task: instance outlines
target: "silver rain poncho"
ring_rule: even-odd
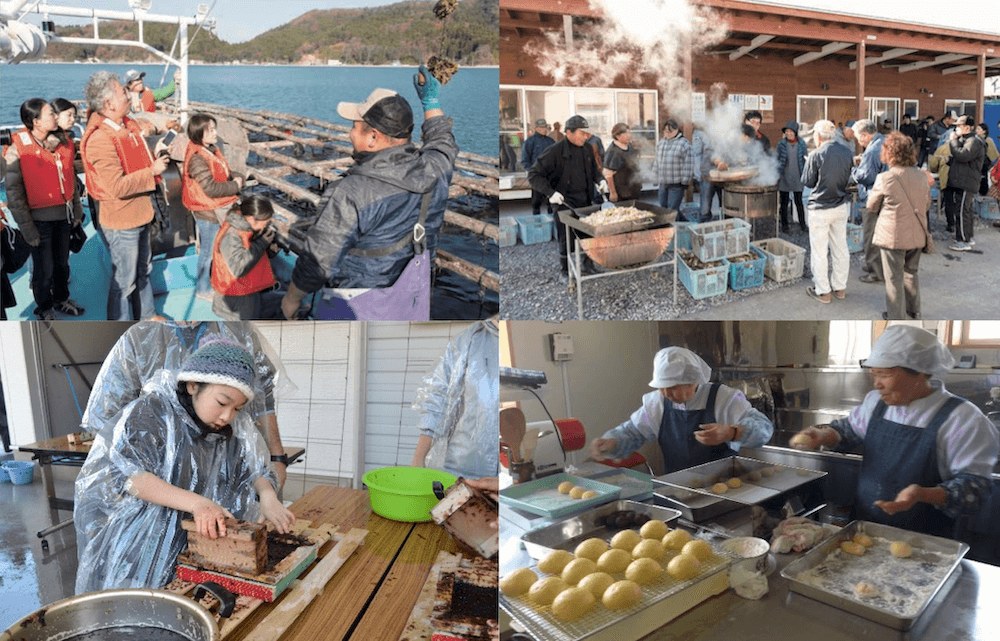
[[[248,351],[254,358],[256,366],[255,398],[244,410],[256,421],[260,421],[266,414],[274,412],[276,389],[286,393],[294,388],[274,350],[249,322],[215,322],[183,323],[144,321],[133,325],[121,336],[106,358],[96,379],[81,422],[82,429],[97,434],[129,403],[138,397],[145,382],[159,369],[178,371],[188,356],[197,349],[202,338],[212,333],[228,338]]]
[[[268,449],[244,407],[231,424],[233,435],[228,438],[215,433],[202,438],[202,432],[179,401],[176,391],[176,372],[160,371],[144,387],[140,397],[128,405],[97,437],[76,482],[74,514],[79,560],[75,590],[78,594],[105,589],[140,587],[160,588],[173,580],[177,555],[187,546],[187,536],[179,522],[191,515],[145,501],[129,493],[130,480],[146,471],[166,482],[214,501],[240,519],[256,521],[261,513],[253,482],[265,477],[277,488],[277,480],[268,466]]]
[[[479,321],[449,344],[435,368],[426,375],[416,393],[412,407],[422,413],[419,423],[420,434],[432,437],[433,443],[425,459],[425,466],[468,478],[478,478],[499,475],[499,343],[497,325],[491,321]]]

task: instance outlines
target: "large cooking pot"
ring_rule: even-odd
[[[162,590],[152,589],[115,589],[88,593],[67,598],[44,607],[11,626],[6,632],[0,633],[0,641],[130,641],[219,641],[221,634],[214,617],[193,599]],[[207,582],[196,587],[194,599],[199,599],[207,591],[221,601],[220,615],[224,618],[230,617],[235,606],[234,596],[219,584]]]

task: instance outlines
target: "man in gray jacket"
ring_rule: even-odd
[[[355,163],[345,176],[328,187],[319,206],[320,214],[308,232],[305,251],[297,258],[289,290],[282,302],[282,311],[287,319],[295,318],[304,297],[325,288],[321,303],[327,305],[334,317],[362,320],[429,320],[430,272],[447,203],[452,172],[459,150],[452,132],[452,120],[444,115],[439,98],[440,84],[422,65],[413,82],[423,107],[422,147],[418,150],[410,139],[414,124],[412,111],[406,100],[393,91],[377,88],[363,103],[338,103],[338,115],[354,123],[350,133]]]
[[[986,151],[984,143],[974,134],[975,122],[969,115],[962,115],[957,120],[949,142],[952,157],[949,166],[947,186],[957,190],[956,197],[945,204],[952,208],[955,224],[956,242],[950,245],[950,249],[957,251],[970,251],[974,242],[974,205],[979,186]]]
[[[813,126],[815,150],[807,157],[802,177],[802,184],[811,189],[807,206],[808,212],[808,225],[811,251],[810,264],[815,286],[807,287],[807,294],[821,303],[828,304],[832,299],[831,293],[839,299],[845,298],[849,266],[849,253],[847,247],[846,226],[851,200],[846,190],[851,174],[852,156],[845,146],[835,142],[836,125],[828,120],[819,120]],[[828,250],[832,258],[832,277],[828,272]]]

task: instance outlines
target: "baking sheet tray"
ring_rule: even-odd
[[[682,598],[686,594],[697,591],[705,584],[721,580],[728,586],[728,580],[718,574],[725,573],[735,560],[734,556],[715,542],[707,540],[715,554],[702,564],[702,570],[698,577],[687,581],[677,581],[669,577],[665,570],[660,579],[651,585],[641,586],[642,598],[638,604],[628,609],[613,611],[598,603],[585,615],[576,621],[565,623],[555,619],[549,606],[537,607],[525,597],[508,597],[502,594],[498,594],[500,607],[521,624],[534,638],[549,641],[579,641],[592,638],[632,639],[637,637],[631,623],[644,616],[655,621],[653,629],[669,622],[672,618],[658,611],[667,607],[667,600],[673,597]],[[530,568],[541,577],[547,577],[534,564]],[[614,574],[615,581],[624,579],[624,574]],[[666,556],[660,565],[666,568]],[[717,592],[713,589],[704,599]]]
[[[501,490],[499,498],[500,503],[552,519],[559,518],[591,509],[607,502],[617,500],[621,493],[622,488],[593,480],[561,473],[530,482],[512,486]],[[558,492],[557,486],[565,480],[598,492],[598,496],[588,499],[573,499],[569,495]]]
[[[969,549],[968,545],[958,541],[926,535],[866,521],[854,521],[845,527],[839,534],[814,548],[782,570],[781,575],[790,581],[790,589],[840,609],[898,630],[909,630],[946,583],[955,570]],[[875,539],[875,544],[861,558],[839,550],[840,543],[851,539],[860,531]],[[888,552],[891,541],[905,541],[913,547],[913,556],[903,559],[895,558]],[[871,585],[879,592],[876,596],[866,598],[855,595],[854,586],[863,581]],[[819,577],[820,585],[812,577]]]
[[[604,505],[585,513],[525,533],[521,538],[529,555],[536,560],[541,558],[553,549],[561,549],[573,552],[578,544],[589,538],[599,538],[609,542],[613,536],[622,530],[615,528],[609,528],[595,523],[599,517],[617,511],[629,510],[647,515],[652,519],[657,519],[669,524],[675,521],[681,514],[679,510],[626,500],[620,500],[613,503]],[[638,526],[630,529],[639,530]]]
[[[826,472],[788,466],[742,457],[732,456],[726,458],[653,478],[655,483],[675,488],[676,491],[658,492],[694,510],[725,500],[747,505],[755,505],[825,476]],[[731,478],[739,478],[742,484],[739,488],[728,488],[724,494],[716,494],[711,491],[712,484],[724,482]]]
[[[641,220],[626,221],[604,225],[594,225],[582,222],[580,218],[585,217],[600,210],[601,206],[597,205],[579,208],[574,211],[567,209],[560,209],[558,213],[561,221],[566,225],[584,232],[592,237],[602,237],[643,230],[663,226],[676,220],[677,212],[641,201],[632,200],[615,203],[615,207],[633,207],[637,209],[654,213],[653,217]]]
[[[650,475],[627,468],[609,468],[608,470],[591,475],[589,478],[622,488],[620,499],[626,500],[641,501],[651,498],[653,494],[653,483]]]

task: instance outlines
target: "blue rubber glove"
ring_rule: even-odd
[[[439,94],[441,86],[439,81],[431,75],[426,66],[421,64],[419,68],[419,73],[414,75],[413,82],[417,94],[421,101],[424,111],[441,108],[441,104],[439,98]],[[424,80],[424,85],[419,82],[422,73]]]

